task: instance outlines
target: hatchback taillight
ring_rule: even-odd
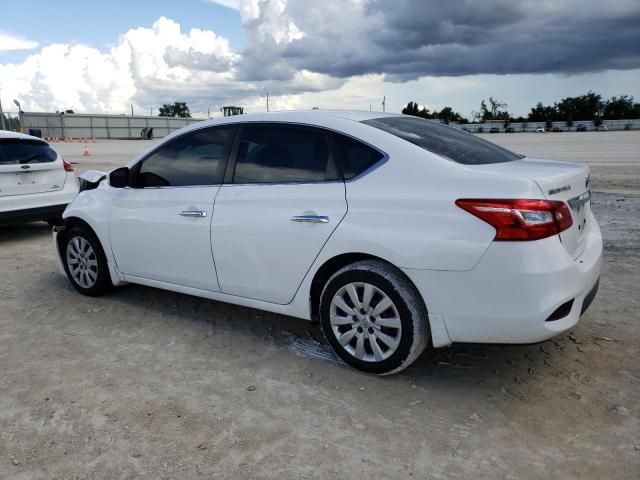
[[[63,159],[63,162],[64,170],[68,172],[73,172],[74,170],[74,169],[73,165],[69,162]]]
[[[540,239],[555,235],[571,227],[573,222],[570,210],[565,202],[559,201],[528,199],[458,199],[455,203],[461,208],[488,223],[496,229],[495,241],[524,241]]]

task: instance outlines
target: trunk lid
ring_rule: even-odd
[[[584,248],[584,241],[591,227],[591,212],[589,170],[586,165],[569,162],[538,159],[532,158],[524,158],[515,161],[475,166],[470,168],[518,178],[527,178],[533,180],[540,188],[544,197],[549,200],[558,200],[565,201],[571,209],[573,224],[570,228],[560,233],[562,243],[573,258],[578,257]]]
[[[0,196],[22,195],[54,191],[62,189],[66,180],[66,174],[62,158],[45,142],[36,139],[12,138],[0,138]]]

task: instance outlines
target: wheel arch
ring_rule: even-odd
[[[84,220],[78,217],[71,216],[63,219],[64,230],[63,235],[57,235],[57,247],[61,256],[62,254],[61,248],[67,231],[76,226],[80,226],[89,229],[98,239],[101,243],[103,250],[105,250],[104,246],[102,241],[95,230],[91,226],[91,225]]]
[[[344,267],[355,262],[366,260],[375,260],[380,261],[390,266],[400,273],[409,283],[414,289],[426,310],[427,306],[425,300],[413,281],[397,266],[385,259],[377,256],[360,252],[352,252],[340,254],[328,259],[317,269],[311,282],[309,296],[309,307],[311,320],[318,321],[319,317],[320,297],[324,286],[331,276]]]
[[[56,238],[59,257],[61,263],[63,254],[62,249],[62,243],[65,237],[64,233],[74,227],[79,226],[87,229],[93,233],[97,239],[106,257],[112,284],[115,286],[125,283],[112,258],[110,246],[95,228],[88,222],[84,219],[77,216],[70,215],[63,219],[64,228],[64,232],[59,232],[63,235],[58,234]]]

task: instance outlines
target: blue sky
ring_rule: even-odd
[[[213,30],[218,34],[227,38],[232,48],[237,49],[242,47],[245,41],[245,35],[240,23],[239,11],[204,0],[129,0],[110,0],[106,8],[102,2],[81,2],[77,0],[31,0],[27,1],[2,0],[0,28],[3,32],[38,42],[41,46],[53,43],[82,43],[106,52],[117,41],[118,36],[133,28],[150,26],[161,15],[172,19],[181,24],[184,31],[193,28]],[[0,51],[0,63],[23,61],[32,52],[25,50],[4,52]]]

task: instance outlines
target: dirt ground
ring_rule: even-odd
[[[574,330],[542,344],[528,346],[460,345],[423,356],[403,373],[385,379],[363,375],[340,364],[327,348],[317,325],[263,312],[133,285],[96,300],[78,295],[56,269],[49,230],[45,223],[0,228],[0,479],[94,479],[287,478],[304,479],[385,478],[638,479],[640,464],[640,132],[597,132],[583,134],[494,134],[490,139],[530,155],[585,161],[591,165],[594,194],[593,207],[605,236],[604,264],[599,295]],[[82,146],[59,144],[59,150],[82,170],[120,166],[150,142],[91,143],[92,157],[82,157]]]

